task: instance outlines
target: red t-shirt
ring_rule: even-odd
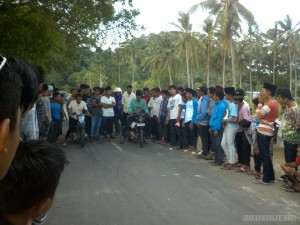
[[[269,101],[263,106],[261,110],[261,115],[262,113],[263,117],[260,121],[260,122],[257,128],[258,132],[265,135],[269,136],[273,136],[274,134],[274,123],[278,116],[278,104],[276,100],[272,100],[270,101]]]

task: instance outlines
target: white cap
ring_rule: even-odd
[[[115,92],[119,92],[122,93],[122,89],[120,87],[116,87],[114,90],[114,94]]]
[[[48,85],[48,91],[53,91],[54,89],[52,85]]]

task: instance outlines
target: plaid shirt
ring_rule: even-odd
[[[39,138],[39,129],[38,125],[37,114],[35,104],[34,106],[25,116],[21,118],[20,129],[20,135],[22,139],[27,141],[34,140],[38,140]]]

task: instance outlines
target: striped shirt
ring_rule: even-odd
[[[263,116],[263,118],[261,119],[259,124],[257,128],[257,131],[262,134],[268,136],[273,136],[274,134],[274,123],[277,118],[278,114],[278,104],[276,100],[270,100],[272,101],[269,101],[261,108],[260,112]]]

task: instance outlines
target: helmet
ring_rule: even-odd
[[[117,87],[114,89],[114,93],[117,92],[123,93],[122,92],[121,88]]]

